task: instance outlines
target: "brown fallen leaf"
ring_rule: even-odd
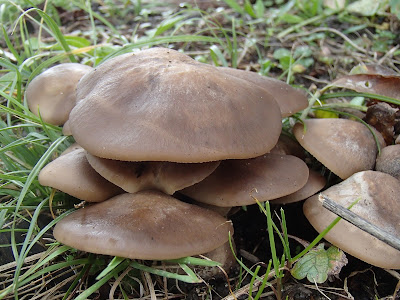
[[[333,81],[332,84],[333,87],[339,87],[353,90],[358,92],[365,93],[376,94],[393,98],[400,99],[400,77],[396,76],[386,76],[374,74],[358,74],[356,75],[350,75],[344,76]]]

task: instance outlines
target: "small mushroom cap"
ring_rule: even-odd
[[[31,112],[39,117],[39,112],[40,110],[40,115],[44,121],[54,125],[63,125],[68,119],[70,112],[76,103],[76,87],[81,77],[92,70],[93,68],[89,66],[76,63],[65,63],[63,64],[57,65],[48,69],[36,77],[30,82],[26,90],[26,98],[28,106]]]
[[[308,119],[304,121],[306,127],[305,131],[302,123],[295,124],[293,128],[293,132],[296,138],[305,149],[330,170],[344,180],[355,173],[360,171],[373,169],[378,149],[374,137],[368,128],[361,123],[351,120],[334,118],[330,119]],[[382,136],[376,130],[375,132],[382,146],[384,144]]]
[[[269,153],[272,153],[284,155],[292,155],[298,157],[303,160],[306,158],[305,151],[303,147],[294,139],[284,134],[281,134],[276,145],[271,149]]]
[[[382,172],[387,173],[391,175],[397,179],[400,180],[400,144],[395,144],[397,145],[390,145],[382,149],[380,154],[378,157],[377,156],[375,169]]]
[[[308,107],[308,102],[306,94],[302,92],[279,80],[261,75],[257,73],[233,68],[225,67],[219,67],[219,69],[226,73],[239,78],[246,80],[255,84],[260,87],[266,89],[276,100],[279,106],[281,111],[282,117],[287,117]]]
[[[286,196],[271,200],[273,204],[287,204],[297,202],[308,198],[324,188],[326,181],[325,177],[320,174],[320,173],[313,170],[309,170],[309,176],[306,184],[302,188],[295,192]]]
[[[101,202],[123,192],[123,190],[105,179],[100,175],[91,167],[86,158],[86,151],[83,149],[76,149],[68,153],[59,157],[48,164],[40,171],[38,179],[40,184],[44,186],[49,186],[73,196],[79,199],[91,202]]]
[[[174,259],[187,256],[196,255],[208,252],[220,246],[228,241],[229,233],[233,234],[233,227],[231,223],[216,213],[200,207],[182,202],[170,196],[157,191],[143,191],[133,194],[122,194],[100,203],[77,210],[61,220],[55,227],[54,236],[60,242],[77,249],[89,252],[136,259],[160,260],[167,259]]]
[[[325,190],[323,194],[344,207],[349,207],[355,200],[360,199],[358,203],[351,208],[351,211],[373,224],[395,236],[400,236],[400,224],[399,219],[400,203],[399,199],[400,191],[400,183],[393,177],[387,174],[375,171],[364,171],[355,174],[344,181]],[[372,265],[383,268],[396,269],[400,269],[400,252],[348,222],[341,220],[326,234],[324,238],[346,252]],[[322,206],[321,202],[318,199],[318,194],[306,200],[303,208],[304,214],[315,229],[319,232],[323,231],[337,216]]]
[[[98,173],[109,181],[120,187],[131,194],[142,190],[155,189],[171,195],[176,191],[192,185],[202,180],[211,174],[218,166],[220,162],[192,163],[155,162],[129,162],[106,159],[97,157],[87,153],[87,158],[89,163]]]
[[[183,189],[181,193],[198,201],[218,206],[229,207],[255,204],[256,203],[252,196],[261,202],[284,196],[292,193],[300,189],[306,184],[309,173],[307,165],[300,159],[294,156],[288,155],[267,154],[253,159],[241,160],[230,160],[222,161],[220,165],[212,174],[202,181],[190,187]]]
[[[265,90],[251,83],[224,73],[215,67],[200,63],[183,54],[173,50],[161,48],[154,48],[136,53],[129,53],[110,59],[82,78],[77,89],[78,103],[70,114],[70,125],[72,133],[77,142],[90,153],[98,157],[128,161],[165,161],[190,163],[212,161],[231,158],[244,158],[255,157],[267,152],[277,143],[281,130],[281,116],[278,104]]]

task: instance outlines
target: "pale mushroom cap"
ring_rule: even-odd
[[[73,135],[77,142],[90,153],[98,157],[128,161],[165,161],[190,163],[212,161],[231,158],[246,158],[255,157],[267,152],[277,143],[281,129],[281,117],[279,107],[274,99],[262,89],[251,83],[226,74],[211,66],[197,62],[189,57],[176,51],[162,48],[154,48],[137,53],[129,53],[110,59],[88,74],[79,82],[77,93],[78,103],[70,114],[70,127]]]
[[[220,162],[190,163],[156,162],[129,162],[100,158],[87,153],[87,158],[89,163],[98,173],[109,181],[120,187],[131,194],[142,190],[155,189],[171,195],[176,191],[199,182],[211,174],[218,166]]]
[[[324,191],[323,195],[331,199],[344,207],[349,207],[355,200],[360,199],[358,203],[350,210],[373,224],[395,236],[400,237],[400,221],[399,217],[400,205],[399,197],[400,193],[400,183],[394,178],[387,174],[375,171],[364,171],[355,174],[344,181]],[[383,268],[396,269],[400,269],[400,252],[348,222],[341,220],[328,233],[325,237],[326,240],[354,256],[372,265]],[[318,194],[308,199],[307,199],[303,207],[305,215],[315,229],[320,232],[326,228],[337,216],[324,208],[318,198]]]
[[[239,78],[246,80],[255,84],[260,87],[266,89],[276,100],[279,106],[281,111],[282,117],[287,117],[308,107],[308,102],[307,97],[305,93],[292,87],[284,82],[276,79],[264,76],[254,72],[246,71],[238,69],[226,67],[219,67],[219,69],[226,73]]]
[[[326,181],[325,177],[318,172],[309,169],[309,176],[306,184],[302,188],[295,192],[286,196],[271,200],[273,204],[287,204],[297,202],[308,198],[324,188]]]
[[[33,79],[29,84],[26,90],[26,100],[29,108],[32,113],[38,116],[40,110],[40,115],[44,121],[54,125],[62,125],[68,120],[69,114],[76,103],[76,87],[81,77],[92,70],[94,69],[89,66],[76,63],[65,63],[54,66],[48,69]]]
[[[208,252],[220,246],[228,241],[229,233],[233,234],[233,227],[231,223],[218,214],[200,207],[182,202],[168,195],[155,191],[144,191],[133,194],[124,194],[113,197],[107,201],[92,205],[76,211],[61,220],[54,229],[54,236],[60,242],[77,249],[89,252],[136,259],[160,260],[167,259],[174,259],[187,256],[196,255]]]
[[[397,145],[391,145],[386,147],[382,149],[380,154],[378,157],[377,156],[375,169],[382,172],[387,173],[391,175],[397,179],[400,180],[400,144],[395,144]]]
[[[297,123],[293,128],[293,133],[300,144],[313,156],[330,170],[344,180],[355,173],[360,171],[373,169],[378,149],[374,137],[368,128],[361,123],[346,119],[331,118],[333,119],[308,119],[304,121],[306,127],[305,131],[302,123]],[[384,144],[383,138],[379,133],[375,131],[381,144]]]
[[[294,156],[273,154],[267,154],[253,159],[241,160],[230,160],[222,161],[218,168],[209,176],[205,179],[197,184],[182,190],[181,193],[198,201],[218,206],[227,207],[249,205],[257,203],[252,197],[253,196],[261,202],[273,199],[290,194],[300,189],[306,184],[309,173],[307,165],[300,159]]]
[[[91,202],[100,202],[112,197],[123,192],[123,190],[105,179],[101,176],[91,167],[86,158],[86,151],[83,149],[76,149],[59,157],[48,164],[40,171],[38,179],[40,184],[44,186],[49,186],[73,196],[79,199]]]

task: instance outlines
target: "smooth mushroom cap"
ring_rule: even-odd
[[[226,73],[239,78],[246,80],[255,84],[260,87],[265,89],[275,98],[277,102],[280,107],[281,113],[283,118],[293,115],[295,113],[307,108],[308,104],[308,100],[306,94],[299,90],[294,88],[282,81],[272,78],[261,75],[257,73],[233,68],[225,67],[219,67],[219,69]]]
[[[155,260],[172,259],[205,253],[217,248],[228,241],[229,233],[233,234],[233,228],[232,223],[216,213],[200,207],[182,202],[170,196],[157,191],[143,191],[133,194],[124,194],[116,196],[104,202],[99,203],[77,210],[63,219],[55,226],[54,235],[59,242],[83,251],[129,258]]]
[[[395,144],[397,145],[390,145],[382,149],[376,160],[376,164],[375,169],[382,172],[387,173],[391,175],[397,179],[400,180],[400,144]]]
[[[335,118],[327,119],[308,119],[304,121],[306,127],[305,131],[302,123],[296,123],[293,128],[293,133],[300,144],[313,156],[330,170],[344,180],[355,173],[360,171],[373,169],[378,149],[374,137],[368,128],[362,123],[346,119],[341,119]],[[385,145],[381,134],[375,131],[381,145]]]
[[[40,184],[44,186],[49,186],[73,196],[79,199],[91,202],[101,202],[123,192],[123,190],[105,179],[100,175],[91,167],[86,158],[86,151],[83,149],[76,149],[66,154],[60,156],[48,164],[40,171],[38,179]]]
[[[294,139],[282,133],[279,138],[277,144],[271,149],[269,153],[272,153],[284,155],[292,155],[298,157],[303,160],[306,158],[305,151],[303,147]]]
[[[344,181],[324,191],[323,195],[331,199],[344,207],[349,207],[355,200],[359,199],[359,202],[351,208],[351,211],[373,224],[395,236],[400,237],[400,224],[399,219],[400,203],[399,199],[400,191],[400,182],[393,177],[387,174],[375,171],[364,171],[355,174]],[[400,269],[400,252],[348,222],[341,220],[326,234],[324,238],[344,251],[372,265],[383,268],[396,269]],[[306,200],[303,208],[305,215],[315,229],[320,232],[326,228],[337,216],[324,208],[318,198],[318,194]]]
[[[287,204],[296,202],[301,201],[310,197],[319,191],[323,189],[326,183],[326,178],[319,173],[313,170],[309,170],[309,176],[306,184],[302,188],[295,192],[286,196],[271,200],[273,204]]]
[[[90,153],[98,157],[128,161],[165,161],[190,163],[212,161],[231,158],[246,158],[255,157],[267,152],[277,143],[281,130],[281,120],[280,109],[274,98],[257,86],[244,80],[228,75],[212,66],[200,63],[177,51],[163,48],[154,48],[136,53],[129,53],[110,59],[82,78],[77,89],[78,103],[70,114],[70,125],[72,133],[77,142]]]
[[[33,79],[26,88],[26,100],[29,108],[32,113],[38,116],[40,110],[40,116],[44,121],[54,125],[63,125],[68,119],[70,112],[76,103],[76,87],[82,76],[94,69],[89,66],[76,63],[65,63],[54,66],[48,69]]]
[[[199,182],[211,174],[218,166],[220,162],[192,163],[156,162],[132,162],[122,161],[100,158],[87,153],[87,158],[89,163],[98,173],[109,181],[120,187],[131,194],[142,190],[155,189],[171,195],[175,192]]]
[[[209,176],[205,179],[197,184],[182,190],[181,193],[198,201],[218,206],[229,207],[255,204],[256,202],[252,195],[261,202],[284,196],[292,193],[300,189],[306,184],[309,173],[307,165],[300,159],[290,155],[267,154],[253,159],[241,160],[230,160],[222,161],[218,168]]]

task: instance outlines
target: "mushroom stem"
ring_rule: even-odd
[[[334,201],[324,195],[320,194],[318,199],[322,202],[322,206],[339,216],[343,219],[351,223],[359,228],[364,231],[370,234],[394,248],[400,251],[400,239],[391,234],[384,230],[372,224],[365,219],[359,216],[353,212],[338,204]]]

